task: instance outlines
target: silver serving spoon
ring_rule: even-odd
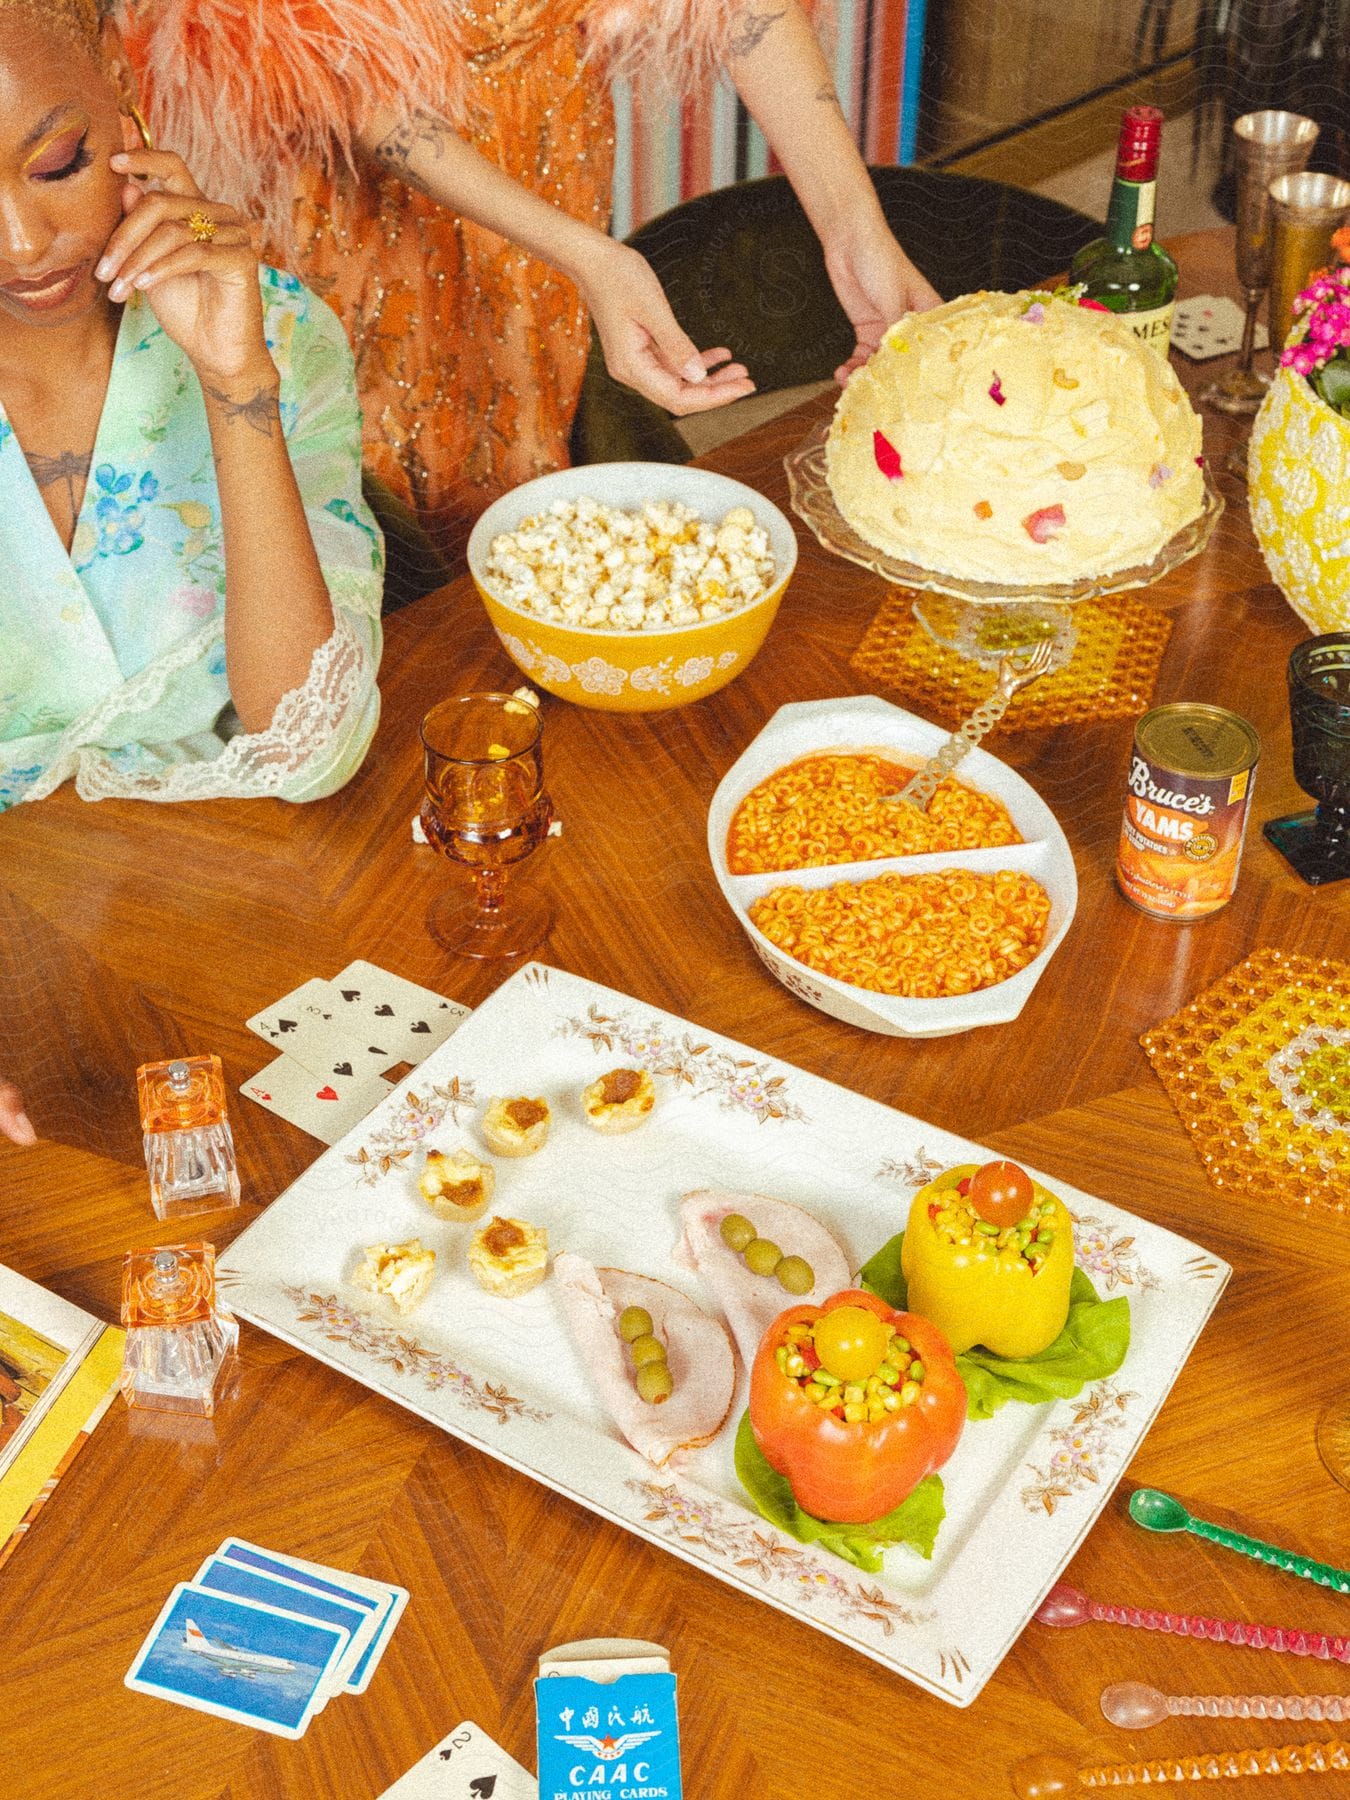
[[[1001,659],[994,691],[927,761],[898,793],[882,797],[888,802],[906,802],[925,812],[938,786],[965,756],[1001,719],[1015,695],[1050,670],[1054,661],[1055,644],[1053,639],[1043,639],[1030,650],[1011,651]]]

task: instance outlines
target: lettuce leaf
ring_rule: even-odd
[[[1015,1362],[976,1346],[955,1359],[967,1389],[969,1419],[987,1419],[1012,1399],[1030,1404],[1075,1397],[1086,1383],[1114,1374],[1123,1363],[1130,1341],[1130,1312],[1126,1296],[1103,1302],[1087,1276],[1075,1266],[1070,1287],[1070,1307],[1064,1330],[1049,1347],[1035,1356]],[[904,1233],[889,1240],[860,1271],[860,1284],[898,1310],[906,1309],[907,1291],[901,1260]]]
[[[788,1481],[771,1468],[756,1442],[747,1411],[738,1426],[734,1455],[736,1472],[758,1512],[770,1522],[805,1544],[816,1544],[868,1574],[882,1572],[884,1551],[896,1544],[908,1544],[929,1560],[945,1511],[943,1483],[938,1475],[925,1476],[900,1505],[878,1520],[857,1524],[821,1521],[799,1507]]]

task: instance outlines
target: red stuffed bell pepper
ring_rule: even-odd
[[[749,1413],[755,1439],[771,1468],[787,1479],[801,1508],[816,1518],[861,1524],[883,1517],[903,1501],[923,1477],[944,1465],[958,1442],[966,1416],[967,1396],[952,1352],[938,1328],[916,1315],[896,1311],[868,1291],[846,1290],[818,1306],[794,1306],[782,1312],[761,1340],[751,1374]]]

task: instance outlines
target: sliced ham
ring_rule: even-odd
[[[660,1281],[620,1269],[595,1266],[571,1252],[555,1257],[552,1286],[560,1301],[568,1331],[604,1405],[626,1440],[654,1465],[661,1466],[678,1451],[696,1448],[715,1436],[728,1418],[735,1384],[735,1357],[724,1326],[680,1291]],[[630,1358],[618,1331],[619,1316],[629,1306],[643,1307],[652,1317],[653,1333],[666,1345],[668,1366],[674,1386],[669,1399],[655,1406],[639,1399]]]
[[[727,1318],[746,1368],[750,1368],[765,1330],[787,1306],[819,1303],[852,1285],[851,1270],[843,1250],[822,1224],[798,1206],[766,1196],[716,1189],[689,1193],[679,1204],[683,1234],[674,1260],[696,1270],[708,1284]],[[802,1256],[814,1272],[815,1284],[807,1295],[789,1295],[774,1277],[756,1276],[720,1237],[721,1220],[735,1212],[751,1221],[758,1235],[775,1243],[785,1256]]]

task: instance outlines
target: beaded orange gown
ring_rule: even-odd
[[[203,189],[261,222],[268,257],[293,270],[334,306],[352,338],[364,410],[366,463],[445,543],[462,539],[465,522],[506,489],[567,462],[567,436],[589,345],[588,316],[572,283],[501,238],[454,215],[361,158],[353,146],[362,118],[375,106],[434,111],[452,122],[480,152],[543,198],[603,230],[610,209],[614,146],[610,83],[613,72],[659,58],[668,85],[685,87],[714,61],[727,26],[725,0],[351,0],[274,0],[240,7],[235,0],[124,0],[126,35],[157,141],[182,153]]]

